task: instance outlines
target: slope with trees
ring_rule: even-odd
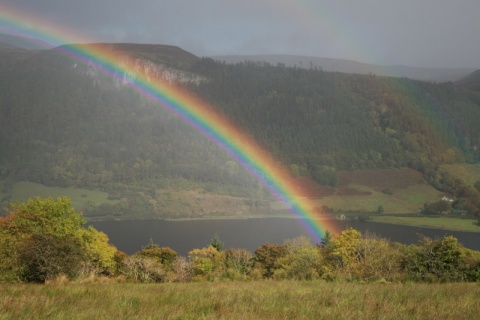
[[[311,176],[318,184],[333,186],[337,185],[339,171],[360,169],[409,167],[421,172],[428,183],[441,190],[463,198],[476,199],[477,190],[461,183],[440,168],[443,163],[478,163],[480,148],[478,121],[480,114],[478,94],[472,86],[464,87],[449,83],[440,84],[371,75],[354,75],[249,62],[232,65],[221,64],[210,59],[200,59],[174,48],[123,44],[111,48],[155,63],[165,63],[202,80],[183,83],[189,90],[208,102],[253,137],[266,149],[292,170],[292,176]],[[89,208],[88,215],[112,217],[112,213],[122,216],[134,213],[138,217],[167,217],[174,214],[157,202],[166,189],[201,189],[211,193],[235,195],[259,206],[267,193],[256,181],[214,144],[175,117],[116,80],[55,51],[28,52],[18,57],[0,49],[2,57],[0,66],[0,178],[3,182],[2,199],[8,201],[12,186],[19,181],[32,181],[51,186],[75,187],[107,191],[113,199],[122,200],[116,205],[105,205],[100,208]],[[477,200],[468,200],[472,207],[478,206]],[[199,215],[195,210],[187,208],[188,214]]]

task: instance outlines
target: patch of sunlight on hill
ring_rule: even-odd
[[[66,196],[70,198],[72,202],[72,206],[77,209],[83,208],[90,203],[96,205],[96,206],[104,203],[113,204],[117,203],[117,200],[108,200],[108,193],[93,190],[73,188],[49,187],[41,184],[30,182],[16,182],[12,189],[12,194],[11,201],[25,201],[30,198],[38,196],[43,197],[49,197],[56,198],[62,196]]]
[[[473,185],[476,181],[480,180],[480,164],[452,164],[450,165],[442,165],[441,168],[445,170],[449,173],[463,181],[469,185]]]
[[[418,207],[422,207],[424,203],[431,202],[439,201],[443,193],[437,190],[431,186],[427,184],[417,184],[419,185],[410,186],[406,188],[401,189],[397,189],[393,191],[393,196],[401,200],[412,204]]]
[[[440,197],[441,193],[430,186],[426,184],[419,184],[404,188],[392,190],[393,194],[391,195],[380,192],[373,192],[368,187],[362,188],[355,186],[356,191],[370,191],[371,195],[357,195],[329,196],[323,197],[319,202],[338,211],[345,211],[376,212],[380,205],[383,207],[385,213],[401,214],[402,213],[418,213],[424,203],[437,201]]]

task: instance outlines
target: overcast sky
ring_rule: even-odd
[[[480,0],[232,0],[24,0],[0,0],[0,2],[50,21],[94,41],[150,43],[176,45],[199,56],[242,54],[289,54],[348,59],[377,64],[434,67],[461,67],[480,68]]]

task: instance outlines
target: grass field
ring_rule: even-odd
[[[337,195],[327,196],[318,200],[319,204],[326,205],[339,211],[375,212],[379,206],[383,207],[385,213],[397,214],[412,213],[418,213],[423,206],[424,203],[437,201],[440,197],[441,193],[430,186],[426,184],[417,184],[411,186],[395,189],[391,189],[392,194],[386,194],[382,192],[371,189],[370,194],[360,195]],[[348,185],[353,189],[365,192],[368,190],[365,186],[360,187],[356,185]]]
[[[413,217],[391,216],[370,216],[369,219],[371,221],[394,224],[423,227],[439,229],[458,231],[475,232],[480,232],[480,227],[476,219],[463,219],[444,217]]]
[[[336,193],[320,198],[318,202],[322,205],[325,205],[338,211],[365,212],[376,212],[379,206],[383,207],[385,213],[397,214],[408,213],[416,213],[422,208],[424,203],[436,201],[440,199],[442,193],[432,187],[423,181],[419,172],[406,168],[388,170],[384,169],[360,170],[353,172],[341,172],[339,175],[339,185]],[[385,188],[389,190],[389,193],[384,192]]]
[[[196,319],[423,319],[477,319],[480,312],[480,285],[473,283],[439,284],[390,284],[386,283],[368,284],[311,282],[292,282],[257,281],[253,282],[219,282],[148,284],[114,284],[110,283],[31,285],[19,285],[9,284],[0,286],[0,319]]]
[[[25,201],[36,196],[57,198],[55,197],[66,196],[70,198],[72,202],[72,206],[75,208],[83,208],[90,203],[97,205],[105,203],[113,204],[119,201],[115,200],[109,200],[107,193],[99,191],[85,189],[73,188],[49,187],[37,183],[29,182],[16,182],[12,189],[12,194],[11,201]]]

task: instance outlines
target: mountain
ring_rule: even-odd
[[[480,92],[480,69],[479,69],[464,77],[460,79],[456,82],[457,85],[472,90]]]
[[[363,63],[351,60],[303,56],[273,54],[271,55],[240,55],[218,56],[211,56],[215,60],[230,64],[248,61],[259,62],[264,62],[275,65],[280,64],[291,67],[304,68],[318,68],[324,71],[338,72],[354,74],[373,74],[381,76],[402,77],[426,81],[441,82],[456,81],[475,70],[468,68],[426,68],[406,66],[386,66]]]
[[[220,203],[235,212],[261,211],[268,206],[268,192],[238,164],[214,144],[175,116],[134,91],[127,84],[137,81],[133,75],[126,73],[112,77],[94,68],[94,64],[63,55],[57,50],[21,50],[24,54],[13,54],[9,48],[0,51],[0,198],[7,202],[17,182],[28,181],[54,187],[103,191],[108,193],[111,203],[107,206],[84,208],[88,216],[116,218],[197,216],[207,213],[221,213],[214,207]],[[101,46],[135,69],[146,70],[148,77],[160,77],[185,88],[210,104],[248,134],[292,171],[292,179],[302,179],[314,188],[335,188],[341,171],[386,168],[410,168],[419,171],[430,184],[454,194],[460,185],[439,170],[441,165],[459,163],[477,163],[480,157],[480,139],[479,132],[480,104],[470,90],[453,83],[435,83],[401,78],[332,72],[314,68],[298,68],[250,62],[225,65],[208,58],[200,58],[177,47],[161,45],[117,44],[87,44],[83,46]]]
[[[44,42],[29,38],[5,34],[0,33],[0,48],[4,49],[7,48],[13,48],[29,50],[42,50],[51,49],[52,46]]]

